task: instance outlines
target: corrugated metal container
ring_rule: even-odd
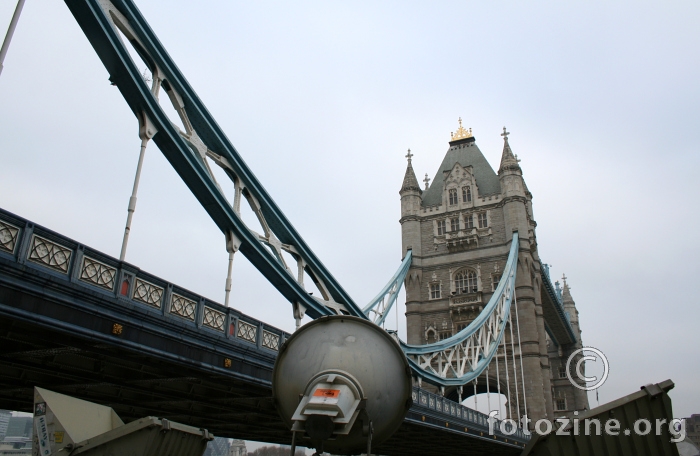
[[[204,452],[208,442],[214,438],[208,431],[158,418],[152,417],[145,417],[76,444],[71,456],[85,455],[83,456],[201,456]]]
[[[667,393],[675,386],[670,379],[660,383],[643,387],[640,391],[578,415],[567,417],[579,419],[579,435],[574,435],[572,422],[546,435],[540,435],[533,431],[533,437],[525,448],[521,456],[603,456],[679,456],[677,444],[670,441],[673,437],[669,429],[670,424],[673,419],[671,400]],[[606,431],[606,423],[615,424],[612,420],[619,421],[618,436]],[[599,420],[601,432],[595,432],[595,425],[591,425],[587,436],[585,421]],[[640,420],[647,420],[650,426],[649,432],[644,435],[647,428],[645,422]],[[570,435],[556,435],[566,432]]]

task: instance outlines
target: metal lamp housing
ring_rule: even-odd
[[[365,319],[348,316],[329,316],[314,320],[298,330],[284,344],[276,361],[273,373],[273,395],[278,412],[289,428],[312,440],[324,439],[323,450],[338,454],[357,454],[366,450],[369,430],[373,430],[371,438],[373,447],[387,440],[400,426],[411,405],[411,378],[409,365],[398,343],[380,327]]]

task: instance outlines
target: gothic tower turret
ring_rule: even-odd
[[[510,371],[510,384],[501,384],[503,390],[509,387],[517,395],[513,415],[521,416],[526,412],[532,420],[553,416],[552,394],[553,390],[550,359],[557,361],[567,351],[573,350],[572,340],[557,310],[560,302],[551,296],[548,276],[543,273],[537,247],[531,195],[525,183],[519,161],[512,151],[505,128],[503,133],[504,143],[499,169],[496,173],[477,145],[471,130],[463,127],[460,118],[458,131],[452,133],[447,151],[429,186],[427,175],[425,189],[421,190],[411,163],[412,153],[407,153],[408,164],[400,192],[401,200],[402,256],[411,248],[412,263],[405,281],[407,334],[408,344],[432,343],[453,336],[477,318],[496,290],[508,257],[514,232],[519,234],[518,264],[515,288],[517,311],[513,318],[517,329],[518,358],[522,357],[522,375],[516,383],[512,364],[505,366],[505,359],[500,358],[501,367]],[[464,389],[466,395],[485,392],[486,376],[495,384],[496,380],[492,369],[483,373],[474,385]],[[554,329],[563,351],[548,353],[548,342],[545,327],[545,313],[548,319],[548,330]],[[570,408],[587,406],[571,388],[566,394],[571,394]],[[446,388],[443,393],[457,400],[458,390]],[[518,403],[517,394],[527,399],[527,411],[524,401]],[[512,342],[507,334],[506,343]]]
[[[563,287],[562,294],[562,301],[566,317],[570,322],[575,335],[577,339],[577,342],[563,351],[561,363],[565,363],[573,351],[583,347],[579,319],[579,314],[572,296],[570,287],[567,281],[566,274],[562,278]],[[567,408],[578,410],[588,408],[588,400],[586,392],[580,388],[575,388],[570,383],[564,385],[568,390],[566,396],[574,398],[572,404],[567,404]],[[558,393],[555,390],[555,398]],[[582,370],[585,372],[585,366]]]
[[[404,256],[407,250],[415,249],[419,253],[421,245],[419,214],[422,201],[422,191],[415,175],[412,165],[412,154],[409,148],[406,157],[408,162],[402,186],[399,192],[401,199],[401,217],[400,221],[402,228],[402,249]]]
[[[506,232],[511,233],[517,230],[522,238],[529,238],[530,225],[528,219],[528,196],[530,196],[524,181],[519,161],[512,151],[508,139],[509,134],[504,126],[502,135],[504,139],[504,143],[501,161],[498,173],[499,179],[501,183],[501,189],[504,196],[503,201],[503,209],[505,222]]]
[[[422,252],[420,211],[422,204],[422,196],[423,192],[420,188],[413,169],[411,160],[413,155],[409,149],[406,157],[408,162],[402,185],[399,192],[401,199],[401,217],[400,221],[402,230],[402,257],[406,255],[408,250],[412,250],[414,262],[419,264]],[[421,343],[412,336],[418,332],[421,319],[417,305],[420,300],[420,285],[421,269],[413,268],[406,278],[405,288],[406,292],[406,313],[408,332],[408,343]],[[426,176],[426,190],[428,181]]]

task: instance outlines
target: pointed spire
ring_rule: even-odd
[[[406,171],[402,186],[400,193],[406,191],[415,190],[422,194],[422,191],[415,175],[415,173],[412,167],[412,159],[411,161],[413,155],[409,148],[406,157],[408,162]]]
[[[563,286],[563,295],[564,299],[573,301],[573,299],[570,292],[570,288],[567,282],[567,278],[565,274],[564,274],[562,278]]]
[[[501,135],[504,139],[504,144],[500,167],[499,168],[499,174],[506,169],[510,169],[514,170],[520,168],[518,164],[519,160],[517,158],[513,153],[510,147],[508,140],[508,135],[510,134],[506,129],[506,127],[503,127],[503,132]]]

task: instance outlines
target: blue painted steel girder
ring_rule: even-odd
[[[158,101],[150,91],[112,24],[96,0],[65,0],[68,6],[109,73],[111,82],[116,85],[136,116],[145,113],[158,131],[152,139],[223,233],[231,231],[241,240],[240,250],[251,262],[280,292],[288,301],[301,303],[312,318],[332,314],[331,310],[309,295],[305,289],[265,247],[254,233],[249,230],[231,206],[209,173],[201,157],[191,149],[161,108]],[[144,48],[142,55],[152,72],[157,65],[165,82],[163,87],[171,86],[182,98],[189,122],[208,149],[225,158],[246,188],[260,203],[262,213],[270,229],[282,243],[292,245],[311,270],[325,285],[332,299],[343,305],[353,315],[365,317],[361,310],[311,250],[268,194],[225,135],[167,53],[139,11],[131,0],[112,0],[113,5],[128,21]]]

